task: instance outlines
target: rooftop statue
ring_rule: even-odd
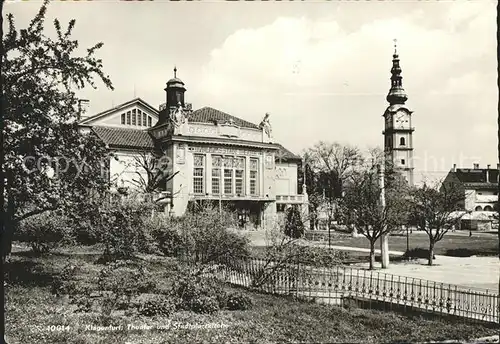
[[[264,117],[259,126],[262,130],[263,129],[266,134],[268,138],[268,141],[272,141],[272,128],[269,120],[270,114],[268,113],[266,113]]]

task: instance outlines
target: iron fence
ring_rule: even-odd
[[[301,264],[281,264],[262,260],[247,258],[223,262],[219,265],[217,270],[220,278],[232,284],[246,287],[273,294],[292,295],[296,297],[322,303],[342,305],[353,302],[375,308],[413,310],[460,317],[466,320],[477,320],[492,323],[499,323],[499,295],[487,290],[469,288],[461,286],[414,278],[394,275],[349,267],[339,266],[328,268],[319,268]]]

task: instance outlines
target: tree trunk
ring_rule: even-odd
[[[374,269],[375,261],[375,241],[370,241],[370,254],[369,269],[372,270]]]
[[[10,191],[12,190],[12,179],[8,172],[7,173],[7,207],[6,211],[4,212],[5,216],[4,220],[4,226],[2,236],[2,258],[5,262],[5,258],[11,253],[12,247],[12,242],[15,229],[16,225],[15,216],[15,202],[13,197]]]
[[[435,244],[431,239],[430,241],[429,250],[428,265],[431,266],[433,265],[433,259],[434,255],[433,251],[434,249],[434,244]]]
[[[497,152],[498,158],[497,163],[499,163],[500,165],[500,112],[498,113],[497,122]],[[500,215],[500,192],[498,193],[497,206],[497,215]],[[499,225],[498,224],[499,228],[497,229],[498,235],[498,242],[500,246],[500,217],[498,221]],[[500,15],[500,2],[498,2],[497,5],[497,16]],[[497,40],[500,39],[500,30],[497,26]],[[500,294],[500,274],[499,276],[498,290]],[[498,182],[498,191],[500,191],[500,179],[496,181]],[[500,79],[497,79],[497,83],[499,87],[500,85]],[[500,106],[500,98],[498,101],[498,105]],[[497,51],[497,56],[500,56],[499,54]],[[500,250],[499,252],[499,260],[500,258]]]

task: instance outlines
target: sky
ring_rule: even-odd
[[[209,106],[258,124],[265,114],[269,113],[275,139],[297,154],[320,140],[353,145],[365,150],[370,147],[383,146],[384,112],[388,105],[385,98],[389,90],[394,40],[396,38],[402,67],[403,85],[408,95],[407,107],[413,111],[415,175],[416,181],[441,179],[452,166],[471,168],[473,164],[497,166],[497,124],[498,104],[496,42],[496,2],[487,0],[359,2],[346,1],[316,2],[225,2],[217,1],[195,2],[127,2],[94,0],[74,2],[53,2],[48,7],[46,33],[53,35],[52,19],[57,17],[64,23],[77,19],[73,37],[79,40],[82,49],[101,41],[105,44],[97,55],[103,60],[105,73],[111,77],[115,90],[110,92],[100,83],[97,90],[82,90],[82,97],[89,99],[91,115],[138,97],[156,107],[165,102],[165,84],[173,75],[173,68],[177,65],[177,74],[186,84],[186,102],[192,103],[194,109]],[[40,1],[5,3],[4,13],[14,13],[17,29],[25,27],[39,9]]]

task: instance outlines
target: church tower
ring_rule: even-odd
[[[414,184],[413,147],[413,141],[412,136],[414,129],[412,126],[412,112],[404,105],[408,98],[403,88],[399,55],[398,55],[396,44],[393,56],[391,74],[391,87],[386,99],[390,103],[383,115],[385,122],[385,130],[383,131],[384,139],[384,149],[386,156],[387,163],[404,176],[410,185]]]

